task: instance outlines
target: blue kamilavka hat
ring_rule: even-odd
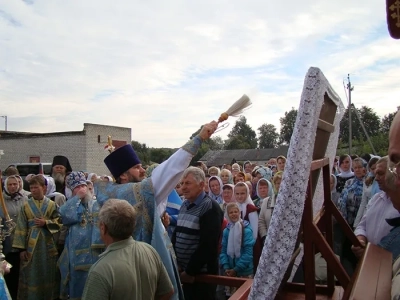
[[[131,144],[127,144],[117,149],[107,156],[104,160],[104,162],[110,171],[114,178],[118,178],[122,174],[132,167],[138,164],[141,164],[141,162],[134,150]]]

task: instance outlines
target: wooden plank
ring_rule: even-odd
[[[316,294],[316,290],[315,285],[316,285],[315,276],[315,251],[313,243],[313,238],[311,234],[311,230],[313,225],[312,221],[313,219],[313,213],[312,200],[313,194],[311,190],[313,185],[311,176],[310,176],[308,185],[307,194],[307,198],[306,198],[302,221],[303,225],[303,231],[305,234],[303,235],[304,245],[304,258],[303,256],[304,264],[304,279],[307,284],[305,286],[305,291],[306,299],[310,300],[315,298]]]
[[[392,254],[387,251],[382,252],[383,249],[379,249],[382,254],[380,254],[381,262],[379,273],[377,292],[376,294],[379,299],[390,299],[391,295],[390,290],[391,292],[392,282]],[[372,245],[372,246],[377,247],[379,246]]]
[[[329,165],[329,158],[325,157],[327,158],[316,159],[312,161],[311,166],[311,171],[314,171],[322,168],[326,165]]]
[[[368,243],[363,256],[357,268],[353,287],[350,294],[349,299],[366,299],[364,300],[373,299],[381,300],[390,299],[391,282],[392,268],[391,270],[392,254],[376,245]]]
[[[361,243],[360,242],[355,235],[353,231],[350,227],[337,208],[333,203],[334,202],[327,202],[325,206],[329,206],[329,208],[337,222],[339,223],[345,234],[350,240],[354,246],[362,247]]]
[[[235,287],[239,287],[245,283],[248,279],[244,278],[236,277],[221,276],[215,275],[196,275],[195,277],[195,281],[197,282],[210,283],[220,285]]]
[[[285,290],[292,292],[298,293],[300,292],[304,293],[305,291],[305,284],[303,283],[299,283],[287,282],[285,286]],[[325,285],[320,285],[316,284],[315,287],[317,295],[318,294],[329,294],[328,291],[329,293],[327,286]]]
[[[319,119],[318,122],[317,128],[324,131],[329,133],[333,133],[335,129],[334,125],[331,124],[323,120]]]
[[[281,292],[276,296],[275,300],[304,300],[305,296],[304,291],[295,292],[290,290],[285,290]],[[317,293],[316,298],[316,300],[341,300],[344,292],[342,287],[340,286],[336,286],[333,293],[329,295],[325,294],[321,294]]]
[[[314,219],[314,223],[319,225],[320,221],[322,221],[324,216],[325,216],[326,210],[324,206],[318,211],[319,212],[315,215]]]
[[[253,281],[253,279],[247,279],[245,283],[242,285],[240,287],[229,299],[232,300],[244,300],[248,299],[248,296],[250,292]]]
[[[331,209],[332,202],[331,197],[330,185],[331,169],[330,164],[323,166],[323,178],[324,198],[324,202],[323,206],[325,209],[326,214],[325,215],[325,224],[324,222],[325,230],[325,239],[331,249],[333,249],[333,243],[334,239],[333,234],[333,221]],[[329,291],[333,292],[335,288],[335,279],[334,272],[331,266],[327,264],[327,283]],[[331,205],[325,205],[329,202]]]
[[[317,128],[316,133],[313,152],[312,158],[313,160],[320,159],[324,158],[325,156],[331,133],[321,129]],[[336,114],[337,109],[337,105],[329,97],[327,93],[325,93],[324,98],[319,117],[318,119],[333,125]],[[313,186],[312,192],[314,193],[318,180],[321,171],[320,168],[314,171],[311,175]],[[328,161],[329,164],[329,158]]]
[[[342,287],[346,289],[350,281],[350,279],[343,267],[336,256],[335,256],[333,251],[318,228],[314,225],[311,229],[310,234],[313,238],[317,247],[326,261],[328,266],[333,270],[336,276]]]

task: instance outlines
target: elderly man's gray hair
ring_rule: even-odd
[[[196,167],[190,166],[192,167],[188,167],[184,172],[182,178],[186,178],[190,173],[192,175],[197,183],[204,182],[205,182],[205,174],[203,170],[197,167]]]
[[[135,228],[136,222],[136,217],[137,213],[135,209],[126,200],[114,199],[108,199],[104,204],[100,210],[99,215],[99,222],[104,224],[107,228],[107,232],[112,238],[120,240],[129,238],[132,234]]]

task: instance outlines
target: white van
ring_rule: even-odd
[[[16,167],[21,177],[24,178],[29,174],[43,174],[49,176],[51,175],[52,171],[52,164],[50,163],[14,163],[8,167],[12,166]]]

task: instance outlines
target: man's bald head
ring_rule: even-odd
[[[388,153],[391,167],[397,165],[396,170],[396,174],[399,174],[400,168],[398,164],[400,163],[400,110],[394,118],[390,129],[389,136],[389,149]],[[389,187],[389,191],[387,193],[390,198],[392,202],[394,207],[400,212],[400,179],[399,175],[395,176],[395,174],[388,171],[386,175],[386,183]]]

